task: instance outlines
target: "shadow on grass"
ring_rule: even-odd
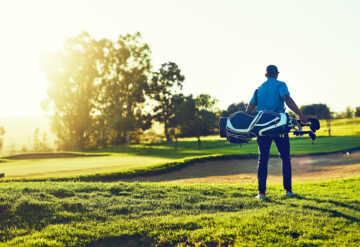
[[[359,222],[360,219],[356,217],[347,215],[335,210],[327,208],[323,208],[307,205],[303,205],[302,207],[306,209],[321,211],[321,212],[328,213],[333,217],[341,217],[353,222]],[[317,203],[329,203],[333,204],[338,207],[359,211],[359,208],[348,204],[331,200],[323,200],[312,198],[308,198],[298,195],[295,197],[301,200],[311,201],[315,201]]]
[[[145,236],[143,236],[139,234],[134,234],[136,235],[129,236],[109,237],[102,238],[91,244],[88,246],[95,247],[106,247],[117,246],[121,247],[130,246],[154,246],[155,242],[154,240]]]

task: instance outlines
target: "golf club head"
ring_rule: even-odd
[[[315,132],[320,129],[320,124],[318,120],[314,118],[309,118],[308,120],[310,123],[310,128],[312,132]]]
[[[315,133],[311,132],[309,132],[309,135],[312,140],[315,141],[316,137]]]

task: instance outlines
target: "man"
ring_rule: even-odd
[[[278,80],[277,79],[279,73],[278,68],[274,65],[268,65],[265,76],[269,79],[261,85],[255,92],[247,108],[246,112],[250,113],[255,109],[256,105],[258,111],[264,110],[277,112],[281,113],[285,112],[284,102],[296,114],[297,114],[302,122],[307,122],[308,118],[302,114],[294,101],[290,96],[286,83]],[[285,195],[288,197],[293,197],[294,195],[291,184],[291,171],[290,148],[289,135],[277,136],[273,137],[267,136],[261,136],[257,138],[259,155],[258,164],[258,187],[259,193],[256,198],[261,199],[265,199],[267,172],[268,162],[271,144],[274,140],[282,161],[283,185],[286,192]]]

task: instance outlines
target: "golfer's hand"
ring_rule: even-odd
[[[307,117],[303,115],[299,115],[300,120],[303,124],[304,123],[308,122],[308,117]]]

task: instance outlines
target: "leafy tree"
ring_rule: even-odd
[[[48,56],[42,65],[47,77],[49,84],[47,92],[48,98],[43,104],[43,108],[53,114],[51,123],[52,129],[57,136],[60,149],[82,149],[88,145],[93,131],[94,99],[96,95],[95,86],[96,80],[99,76],[99,71],[98,67],[103,57],[103,42],[94,40],[88,33],[85,32],[76,37],[68,39],[65,43],[63,48],[57,52]]]
[[[354,112],[351,108],[350,106],[347,106],[344,113],[343,117],[346,118],[352,118],[354,114]]]
[[[181,136],[186,137],[196,137],[198,141],[198,147],[201,148],[201,141],[199,137],[215,133],[218,123],[218,118],[214,111],[214,107],[217,101],[210,96],[206,94],[202,94],[195,98],[194,99],[192,95],[185,97],[183,102],[177,107],[176,112],[176,120],[178,124]]]
[[[106,52],[104,62],[101,68],[101,76],[98,88],[99,94],[97,100],[97,110],[100,114],[97,119],[98,127],[97,136],[100,137],[103,146],[110,141],[116,144],[120,144],[130,141],[130,132],[140,128],[144,130],[151,127],[151,118],[150,114],[145,114],[144,109],[146,96],[149,92],[148,81],[149,79],[151,63],[150,58],[150,49],[148,45],[142,42],[140,32],[133,35],[120,35],[116,43],[107,41],[105,50]]]
[[[154,112],[154,119],[159,122],[164,124],[165,137],[167,141],[171,141],[171,137],[169,131],[172,122],[175,116],[175,110],[176,106],[175,102],[179,96],[178,92],[182,89],[183,83],[185,78],[176,64],[172,62],[168,62],[161,65],[159,71],[154,73],[152,78],[151,89],[151,93],[152,97],[157,103],[153,110]]]
[[[331,118],[331,113],[329,107],[325,104],[313,104],[309,105],[305,105],[300,107],[301,112],[305,115],[313,117],[319,119],[327,119]]]
[[[228,117],[232,114],[239,111],[246,111],[248,105],[249,104],[243,101],[242,101],[239,103],[234,103],[228,106],[227,110],[222,111],[221,114],[222,117]]]
[[[44,132],[41,139],[40,134],[40,129],[38,128],[36,128],[34,132],[33,143],[33,151],[38,152],[43,152],[52,150],[48,147],[47,142],[47,134],[48,133]]]
[[[77,37],[67,40],[63,48],[56,53],[49,56],[43,65],[49,84],[47,101],[43,103],[44,108],[53,114],[52,121],[52,128],[58,138],[59,147],[63,149],[81,149],[95,145],[104,146],[110,144],[118,144],[129,141],[131,132],[140,128],[145,129],[151,127],[151,115],[144,111],[146,95],[149,91],[148,82],[150,67],[150,50],[148,45],[141,42],[141,35],[137,33],[133,35],[120,35],[116,42],[104,39],[95,41],[88,33],[83,33]]]
[[[6,132],[4,127],[2,126],[0,126],[0,152],[2,150],[3,144],[3,136]]]
[[[356,107],[355,110],[355,117],[360,117],[360,107]]]

